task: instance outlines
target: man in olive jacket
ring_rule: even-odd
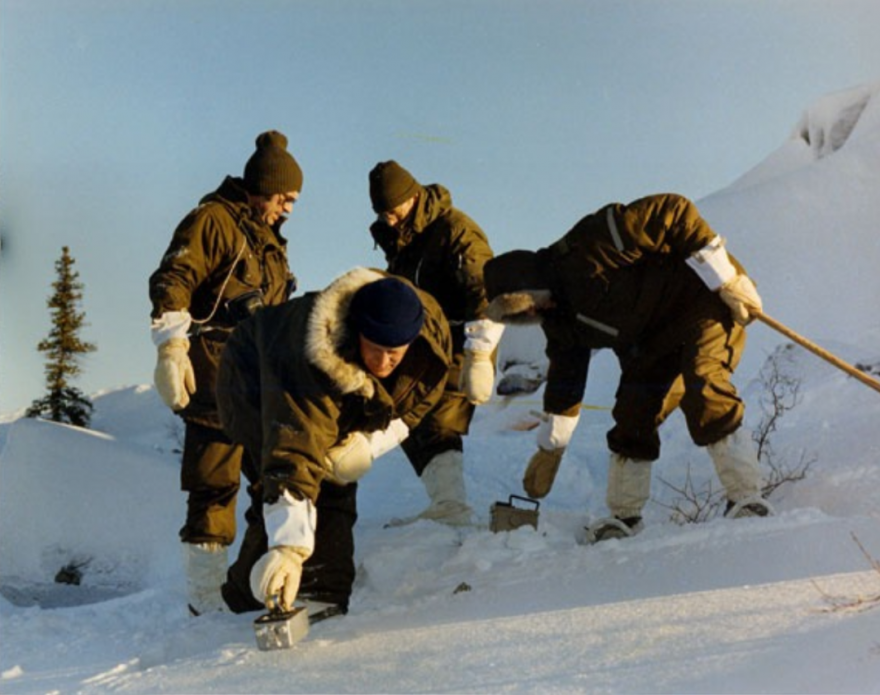
[[[243,612],[277,604],[288,610],[301,589],[302,596],[336,613],[346,612],[355,575],[353,528],[356,518],[357,481],[379,456],[403,442],[442,397],[451,361],[451,336],[446,318],[434,299],[402,279],[374,270],[356,267],[319,293],[310,293],[279,307],[266,308],[237,327],[224,352],[218,380],[218,400],[224,425],[233,440],[241,442],[260,460],[260,479],[252,489],[253,504],[247,514],[249,524],[238,559],[230,569],[222,594],[232,611]]]
[[[523,483],[528,495],[541,498],[549,492],[565,450],[577,425],[592,349],[612,348],[620,361],[621,375],[613,411],[614,425],[606,437],[611,452],[606,503],[612,515],[591,528],[595,540],[632,535],[642,527],[641,515],[650,493],[651,463],[660,456],[659,426],[677,406],[683,410],[692,441],[707,448],[728,498],[727,516],[766,515],[770,506],[762,499],[757,457],[749,433],[742,428],[744,406],[730,380],[742,354],[751,310],[761,310],[761,299],[751,281],[689,199],[670,194],[646,197],[627,205],[613,203],[582,219],[562,239],[536,252],[511,251],[485,264],[485,280],[490,303],[486,313],[491,319],[512,323],[540,323],[545,335],[549,366],[544,398],[544,416],[538,430],[538,449],[528,464]]]
[[[303,177],[299,165],[286,149],[287,137],[273,130],[256,138],[256,149],[245,165],[243,178],[227,176],[218,189],[206,196],[179,224],[157,270],[150,276],[149,291],[152,304],[152,338],[159,351],[154,382],[165,404],[183,418],[186,426],[180,486],[188,494],[186,520],[180,534],[184,547],[190,609],[194,614],[223,608],[220,590],[227,568],[227,549],[236,536],[235,504],[242,470],[249,479],[254,465],[244,458],[241,446],[232,443],[223,432],[217,411],[214,383],[223,345],[238,321],[260,307],[284,303],[295,286],[287,261],[287,242],[279,231],[301,190]]]
[[[452,525],[470,524],[473,512],[467,502],[463,473],[463,435],[468,432],[475,406],[489,401],[494,385],[494,358],[504,325],[487,320],[482,313],[487,303],[483,281],[483,266],[493,255],[485,234],[471,218],[453,206],[450,192],[440,184],[422,185],[394,160],[378,163],[369,174],[371,204],[378,217],[370,230],[376,244],[384,251],[389,272],[406,278],[433,296],[441,306],[452,328],[454,360],[443,399],[402,447],[430,497],[430,505],[412,520],[425,518]]]

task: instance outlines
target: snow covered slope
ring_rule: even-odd
[[[672,520],[683,489],[718,489],[709,458],[690,443],[683,420],[675,414],[664,427],[643,534],[590,547],[578,543],[584,523],[604,514],[605,440],[615,371],[611,360],[599,355],[586,399],[600,407],[585,410],[553,490],[540,506],[540,526],[495,535],[486,529],[491,503],[521,492],[520,479],[535,442],[530,411],[540,409],[541,391],[481,407],[466,443],[466,482],[482,526],[458,531],[427,522],[403,528],[383,528],[390,517],[411,515],[425,504],[424,490],[399,450],[384,456],[360,485],[357,536],[358,577],[350,615],[314,626],[308,638],[287,652],[258,652],[248,616],[221,614],[192,619],[186,612],[177,530],[182,522],[184,498],[177,488],[179,429],[150,386],[98,393],[93,432],[6,415],[0,427],[0,693],[200,692],[720,692],[877,693],[880,686],[880,395],[799,348],[780,349],[773,364],[798,385],[798,401],[778,421],[771,438],[774,464],[804,471],[804,480],[783,482],[770,498],[779,514],[769,518],[680,524]],[[759,282],[768,312],[848,359],[880,372],[876,269],[880,254],[875,232],[880,171],[877,87],[871,86],[833,95],[809,109],[790,142],[729,188],[697,203]],[[754,325],[751,364],[739,372],[750,427],[759,428],[769,390],[758,370],[783,339]],[[526,372],[540,370],[541,343],[527,332],[507,336],[504,359]],[[64,568],[81,573],[80,585],[57,584],[55,575]]]

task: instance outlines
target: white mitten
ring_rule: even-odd
[[[386,429],[368,433],[362,432],[352,432],[339,443],[327,450],[325,460],[330,475],[334,482],[346,484],[356,481],[369,471],[373,461],[397,446],[409,436],[409,429],[401,419],[394,419]]]
[[[459,390],[465,394],[469,402],[475,405],[481,405],[487,403],[491,398],[495,380],[495,369],[490,352],[474,351],[466,350],[459,382]]]
[[[459,389],[466,394],[469,401],[476,405],[484,404],[491,399],[495,378],[495,368],[492,359],[492,354],[501,338],[505,325],[486,319],[465,323],[464,361],[459,382]]]
[[[270,609],[291,610],[297,595],[301,580],[303,563],[307,558],[300,553],[298,548],[280,546],[272,548],[255,563],[250,573],[250,585],[252,593]]]
[[[734,320],[741,325],[746,325],[753,320],[752,311],[762,312],[763,308],[762,301],[754,284],[747,275],[737,275],[721,287],[719,291],[720,297],[731,310]]]
[[[331,480],[338,484],[345,485],[360,479],[371,467],[373,459],[368,438],[361,432],[352,432],[340,442],[326,451],[325,462]]]
[[[188,356],[189,342],[187,338],[172,338],[158,346],[157,362],[154,373],[154,382],[158,392],[164,403],[170,408],[175,411],[185,408],[190,400],[190,395],[195,392],[196,388],[195,378],[192,364]]]
[[[317,518],[316,510],[310,499],[295,499],[286,489],[280,498],[272,504],[264,504],[263,510],[269,550],[252,568],[249,579],[251,591],[255,598],[271,609],[277,607],[283,610],[291,610],[298,591],[302,572],[302,563],[312,555],[314,547]]]

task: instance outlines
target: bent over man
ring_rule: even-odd
[[[238,321],[262,307],[285,302],[295,285],[287,260],[286,241],[279,231],[302,190],[303,174],[297,162],[287,150],[287,137],[274,130],[257,136],[255,151],[245,165],[243,178],[227,176],[218,189],[207,195],[179,224],[158,269],[150,276],[149,289],[152,306],[152,339],[159,350],[154,383],[165,404],[183,418],[186,425],[180,484],[188,497],[185,523],[179,534],[183,542],[190,609],[193,614],[222,609],[220,590],[227,568],[227,549],[236,536],[235,507],[242,469],[250,480],[253,463],[242,459],[242,449],[224,435],[216,408],[215,376],[224,344]]]
[[[481,315],[487,303],[483,283],[483,266],[493,255],[485,234],[471,218],[453,206],[450,192],[440,184],[422,185],[394,160],[378,163],[369,174],[369,188],[372,206],[378,217],[370,230],[376,244],[385,252],[388,272],[404,277],[433,296],[442,308],[452,328],[454,361],[443,399],[402,446],[416,473],[420,476],[430,500],[429,506],[418,515],[403,522],[424,518],[455,526],[471,523],[472,511],[467,501],[463,472],[463,435],[468,433],[475,406],[489,401],[494,385],[496,348],[504,328]]]
[[[524,490],[532,497],[543,497],[550,491],[564,452],[577,425],[592,349],[611,348],[619,359],[621,375],[613,410],[614,426],[606,436],[610,451],[607,503],[611,516],[591,528],[595,540],[632,535],[642,527],[642,510],[650,496],[651,464],[660,454],[659,426],[677,406],[683,410],[692,441],[707,448],[728,498],[727,516],[766,515],[770,508],[762,498],[757,457],[749,434],[742,426],[744,407],[730,379],[741,357],[751,310],[761,308],[761,299],[751,281],[689,199],[671,194],[646,197],[628,205],[610,204],[582,219],[558,241],[537,251],[514,251],[500,255],[485,265],[485,281],[490,304],[486,313],[494,321],[542,324],[549,366],[544,398],[544,416],[538,430],[538,448],[525,471]]]
[[[239,325],[226,347],[218,380],[218,399],[225,429],[260,461],[260,478],[252,490],[253,503],[247,514],[249,524],[238,559],[230,569],[222,594],[232,611],[241,612],[277,605],[289,610],[299,593],[308,601],[310,616],[346,613],[355,576],[353,528],[356,520],[357,481],[378,457],[403,442],[442,397],[451,361],[451,339],[448,324],[435,300],[400,278],[358,267],[337,279],[321,293],[310,293],[279,307],[268,308]]]

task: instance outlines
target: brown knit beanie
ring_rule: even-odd
[[[244,171],[244,184],[247,191],[253,195],[270,196],[276,194],[302,191],[303,174],[296,160],[287,150],[288,139],[279,131],[267,131],[256,137],[256,150],[247,162]]]
[[[376,165],[369,174],[370,197],[374,211],[379,214],[389,211],[420,192],[421,186],[412,175],[395,161],[390,160]]]

